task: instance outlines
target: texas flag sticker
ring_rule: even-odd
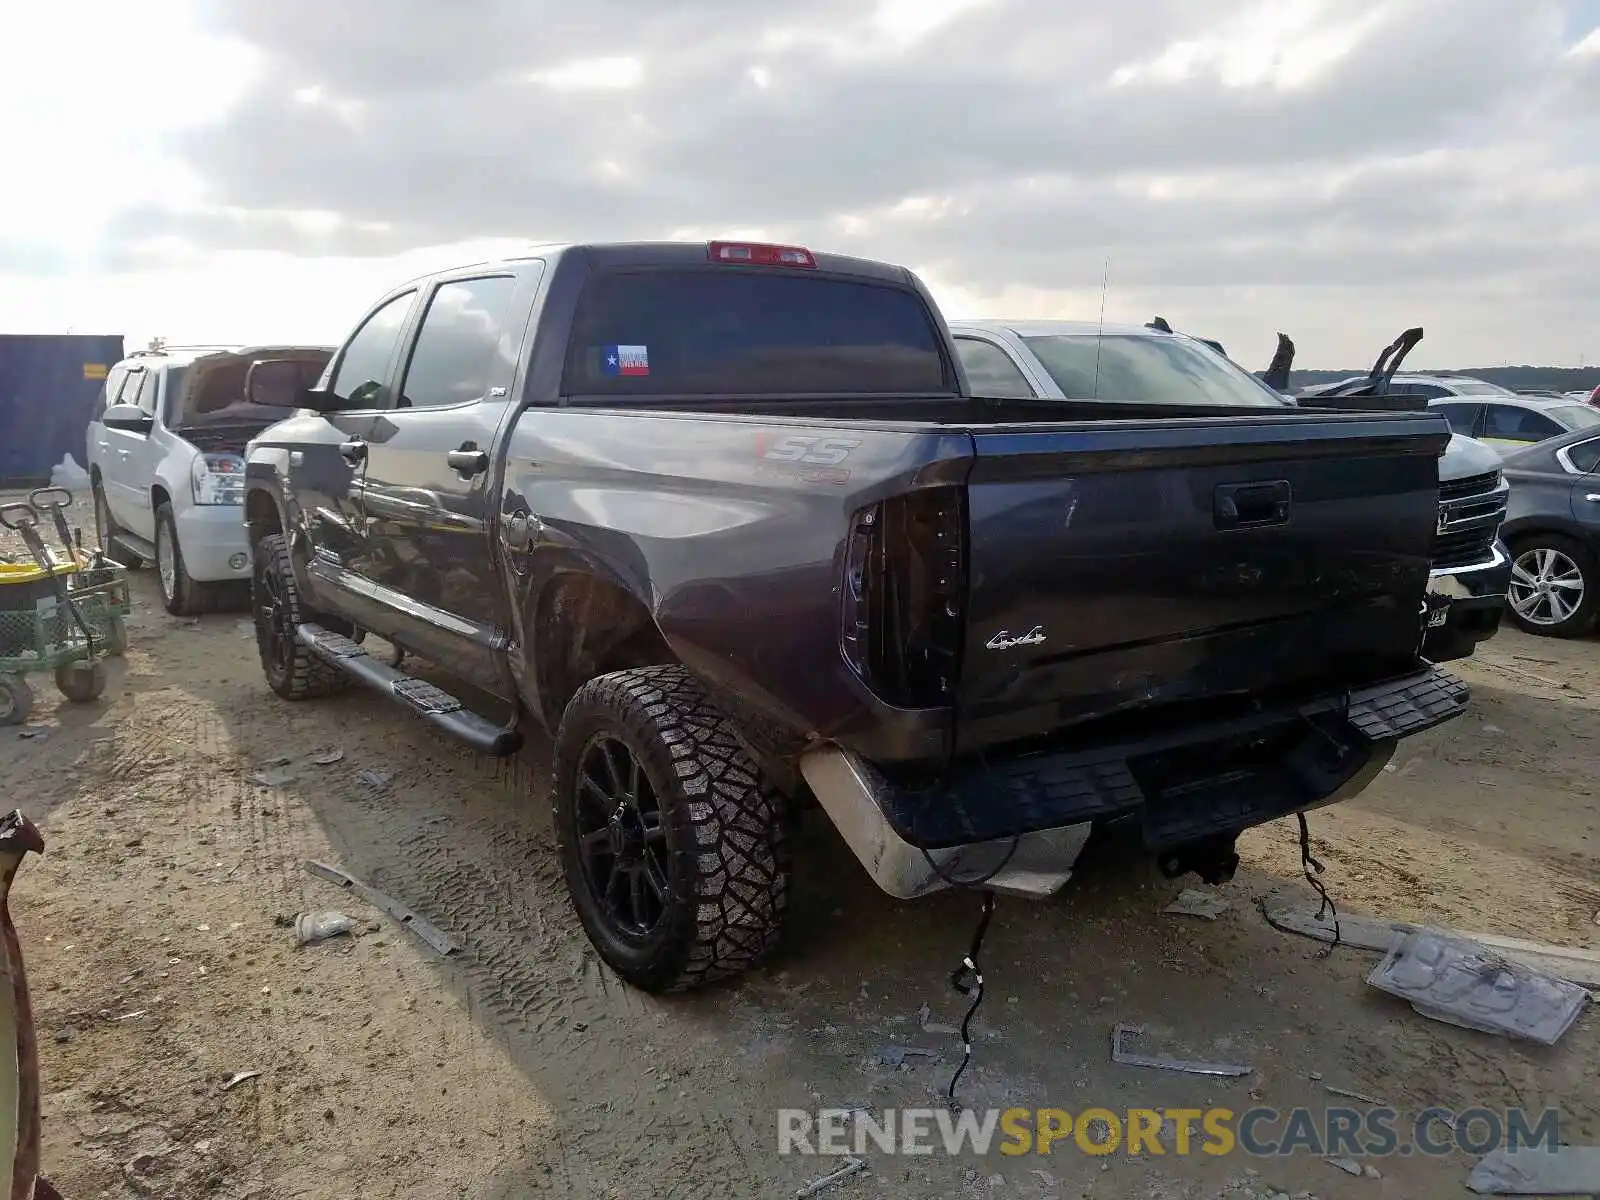
[[[647,347],[642,345],[612,345],[602,347],[602,365],[605,374],[616,376],[649,376],[649,371]]]

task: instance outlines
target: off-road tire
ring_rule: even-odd
[[[142,555],[135,552],[120,541],[118,536],[121,532],[110,512],[101,481],[97,476],[92,485],[92,498],[95,515],[97,545],[107,557],[130,570],[138,569],[143,563]]]
[[[292,636],[286,669],[277,669],[268,648],[267,616],[262,610],[263,585],[274,585],[286,608],[291,625],[296,626],[317,619],[302,601],[295,578],[287,541],[281,533],[262,538],[254,547],[251,609],[259,655],[269,687],[284,700],[299,701],[332,695],[345,689],[352,680]]]
[[[553,815],[568,890],[582,924],[601,957],[627,982],[650,992],[682,991],[744,972],[764,959],[779,942],[787,908],[791,868],[790,823],[785,799],[751,761],[730,725],[689,670],[673,665],[633,669],[600,676],[581,687],[565,709],[554,743]],[[659,802],[666,842],[668,896],[665,913],[656,929],[640,942],[615,930],[593,895],[584,872],[577,836],[577,777],[586,748],[601,735],[619,739],[638,760]]]
[[[215,585],[194,580],[187,571],[181,548],[173,509],[170,502],[164,502],[156,509],[155,520],[157,586],[167,612],[177,616],[196,616],[216,609],[223,596],[222,589]],[[166,587],[161,578],[160,545],[164,533],[170,545],[174,569],[174,578],[171,597],[166,594]]]
[[[1525,619],[1511,603],[1509,595],[1504,614],[1521,630],[1541,637],[1570,638],[1586,635],[1594,626],[1600,609],[1600,562],[1588,547],[1574,539],[1553,533],[1534,533],[1519,539],[1512,544],[1510,550],[1514,563],[1530,551],[1542,549],[1552,550],[1569,559],[1581,575],[1583,586],[1583,595],[1574,612],[1566,619],[1553,624],[1541,624]]]

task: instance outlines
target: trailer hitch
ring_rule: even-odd
[[[1208,885],[1216,886],[1232,881],[1241,860],[1235,850],[1237,834],[1228,833],[1205,838],[1161,853],[1158,857],[1158,867],[1166,878],[1173,879],[1192,872]]]

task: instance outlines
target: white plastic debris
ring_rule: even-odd
[[[1475,941],[1420,927],[1398,939],[1367,980],[1373,986],[1411,1002],[1418,1014],[1465,1028],[1552,1045],[1566,1033],[1590,997],[1586,989],[1515,963]]]
[[[1474,1167],[1467,1181],[1468,1188],[1480,1194],[1520,1196],[1579,1196],[1600,1194],[1600,1146],[1559,1146],[1551,1149],[1537,1148],[1502,1149],[1489,1154]]]
[[[1163,911],[1170,914],[1196,916],[1207,920],[1214,920],[1229,909],[1231,903],[1228,899],[1217,892],[1194,888],[1183,890]]]
[[[351,933],[356,923],[351,917],[336,911],[301,913],[296,918],[294,928],[297,945],[304,946],[334,937]]]
[[[50,478],[51,486],[71,489],[86,489],[90,487],[91,480],[86,470],[78,464],[69,452],[52,470]]]

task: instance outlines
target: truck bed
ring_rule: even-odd
[[[1150,406],[947,398],[652,399],[646,404],[576,405],[524,415],[512,433],[507,485],[565,539],[628,545],[658,626],[680,657],[745,708],[795,732],[854,744],[879,761],[940,761],[1045,737],[1135,710],[1254,704],[1259,697],[1366,685],[1415,669],[1437,500],[1437,456],[1449,438],[1446,423],[1433,414],[1304,412],[1289,408],[1151,410]],[[917,527],[894,514],[935,494],[954,499],[962,548],[954,633],[935,634],[914,599],[880,605],[871,635],[884,663],[940,653],[948,660],[949,692],[921,697],[851,669],[841,651],[841,592],[853,527],[877,512],[875,571],[915,571]]]

